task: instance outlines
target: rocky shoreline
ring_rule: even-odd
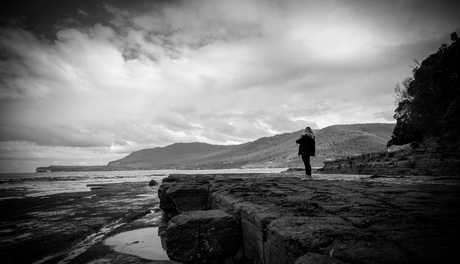
[[[460,176],[460,152],[457,148],[451,149],[430,149],[421,147],[419,148],[411,148],[408,143],[408,148],[393,152],[385,152],[364,154],[356,156],[343,158],[324,162],[324,167],[319,170],[323,173],[354,174],[389,175],[411,175],[434,176]]]
[[[166,220],[162,233],[168,247],[168,254],[171,259],[185,263],[309,263],[442,263],[456,259],[456,251],[460,246],[460,182],[453,178],[435,180],[431,177],[396,177],[379,178],[360,175],[353,180],[324,180],[300,181],[298,172],[263,175],[172,175],[164,179],[159,189],[160,205]],[[232,239],[226,239],[229,234],[233,234]],[[177,233],[183,238],[177,240]]]
[[[284,173],[264,174],[257,173],[249,174],[174,175],[164,178],[160,187],[153,182],[132,182],[92,185],[90,192],[66,193],[37,197],[1,200],[0,225],[0,258],[3,263],[32,263],[39,264],[62,263],[76,264],[91,263],[203,263],[303,263],[418,263],[447,262],[455,257],[456,250],[460,245],[460,181],[458,177],[420,176],[385,176],[322,174],[314,173],[314,181],[302,181],[303,172],[299,170],[290,170]],[[117,251],[103,242],[107,239],[130,232],[159,226],[171,260],[153,260]],[[139,238],[128,243],[141,245],[143,238]]]
[[[149,186],[149,182],[126,182],[120,183],[91,185],[91,192],[63,193],[40,197],[28,197],[21,199],[14,199],[0,200],[0,205],[2,209],[0,213],[0,255],[1,263],[31,263],[40,264],[63,263],[75,264],[90,263],[175,263],[171,261],[155,261],[144,259],[134,255],[118,253],[104,243],[105,239],[127,231],[151,227],[158,227],[161,217],[161,213],[158,206],[159,201],[156,195],[157,186],[153,187]],[[138,243],[142,242],[140,237]]]

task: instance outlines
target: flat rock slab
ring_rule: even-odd
[[[448,262],[457,258],[457,253],[460,246],[460,180],[449,178],[444,183],[442,178],[434,181],[432,177],[426,183],[423,176],[409,181],[357,177],[353,180],[337,180],[324,180],[302,181],[294,174],[274,175],[194,175],[175,177],[174,181],[182,185],[199,181],[201,186],[209,189],[208,209],[220,209],[237,216],[241,224],[244,247],[244,255],[257,263],[364,263],[437,263]]]

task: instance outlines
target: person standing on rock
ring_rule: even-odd
[[[306,127],[300,139],[296,140],[296,143],[300,145],[299,146],[298,155],[301,156],[305,166],[306,174],[309,178],[311,181],[312,177],[310,159],[311,156],[315,156],[315,136],[312,129],[310,127]]]

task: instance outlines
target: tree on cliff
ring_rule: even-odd
[[[400,145],[409,143],[414,141],[421,142],[434,142],[437,144],[445,146],[460,146],[460,71],[460,41],[456,40],[449,45],[443,43],[438,51],[424,60],[421,64],[415,61],[416,64],[413,70],[413,77],[405,79],[400,86],[399,83],[395,89],[398,106],[395,111],[394,117],[397,122],[391,139],[387,145]]]

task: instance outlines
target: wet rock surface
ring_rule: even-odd
[[[92,185],[90,192],[66,193],[52,195],[41,197],[29,197],[21,199],[0,200],[0,257],[1,263],[125,263],[174,263],[170,261],[153,261],[140,258],[136,256],[117,253],[103,243],[104,239],[121,232],[148,227],[158,226],[161,217],[161,213],[158,207],[158,199],[155,194],[156,190],[149,186],[149,182],[127,182],[110,184]]]
[[[234,258],[233,263],[245,262],[256,263],[441,263],[456,259],[457,250],[460,246],[460,183],[458,179],[448,178],[434,180],[430,177],[380,178],[366,176],[356,177],[351,180],[323,180],[301,181],[298,174],[294,173],[263,175],[203,175],[171,176],[164,181],[172,188],[176,185],[192,186],[199,182],[200,188],[209,188],[206,210],[219,209],[236,216],[240,224],[242,234],[240,251],[244,257]],[[181,207],[172,200],[164,199],[169,203],[168,208]],[[184,197],[175,201],[186,200],[186,191]]]

